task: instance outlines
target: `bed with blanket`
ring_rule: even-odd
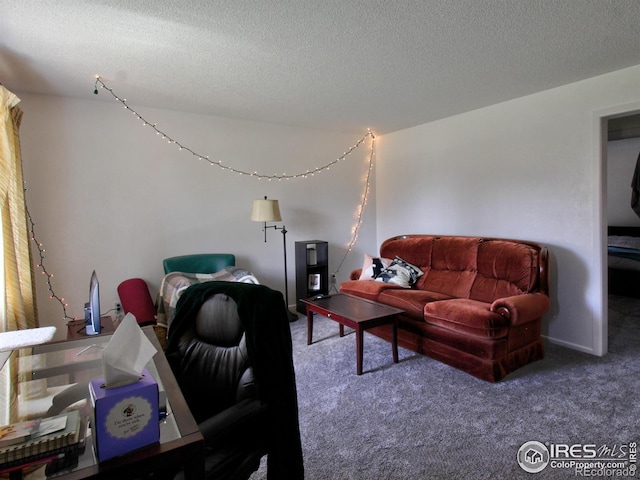
[[[610,294],[625,296],[629,297],[640,298],[640,227],[609,226],[607,243],[608,249],[608,290]]]

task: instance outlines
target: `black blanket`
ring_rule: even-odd
[[[631,201],[631,206],[635,213],[640,217],[640,154],[637,160],[632,179],[631,186],[632,190]]]
[[[267,476],[269,480],[289,479],[293,480],[305,478],[299,428],[297,395],[292,355],[292,342],[287,311],[282,294],[265,286],[245,283],[213,281],[194,285],[185,290],[177,303],[175,315],[169,331],[166,353],[170,363],[178,351],[180,338],[189,326],[194,322],[201,305],[211,296],[220,293],[227,295],[237,303],[239,316],[244,325],[246,342],[261,400],[269,406],[271,421],[270,443],[267,464]]]

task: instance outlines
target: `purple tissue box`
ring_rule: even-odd
[[[92,427],[95,447],[97,455],[99,461],[104,461],[154,443],[159,442],[159,413],[158,409],[159,397],[158,385],[149,372],[145,368],[142,373],[142,378],[137,382],[128,385],[108,389],[104,387],[104,378],[92,379],[89,386],[91,400],[94,414]]]

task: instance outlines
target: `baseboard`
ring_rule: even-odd
[[[542,339],[543,338],[553,344],[561,346],[578,351],[596,356],[600,356],[594,352],[593,348],[588,348],[582,345],[577,344],[569,342],[548,336],[542,335]]]

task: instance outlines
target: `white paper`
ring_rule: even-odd
[[[103,351],[103,370],[106,389],[123,386],[136,382],[140,379],[142,371],[153,356],[157,350],[141,329],[134,315],[127,313],[106,346]]]

